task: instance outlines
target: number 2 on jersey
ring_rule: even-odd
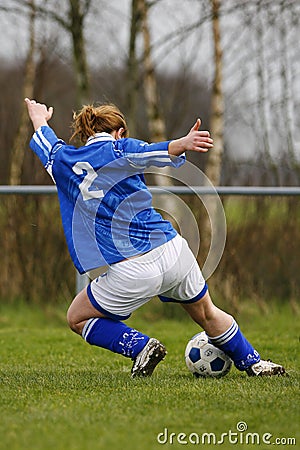
[[[78,161],[72,168],[76,175],[82,175],[86,170],[86,174],[84,177],[83,181],[79,184],[79,188],[82,194],[84,202],[85,201],[95,198],[103,198],[104,194],[103,190],[90,190],[91,185],[97,177],[97,173],[96,172],[89,162],[85,161]]]

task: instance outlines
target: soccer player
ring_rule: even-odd
[[[81,274],[101,266],[108,265],[108,271],[95,279],[75,297],[67,312],[67,319],[71,329],[80,335],[90,344],[104,348],[132,359],[132,376],[150,376],[158,363],[164,358],[167,352],[162,343],[128,326],[124,322],[132,312],[158,294],[162,302],[179,302],[194,321],[202,327],[213,344],[223,350],[233,361],[236,367],[251,376],[282,375],[286,372],[282,366],[260,358],[259,354],[243,335],[234,318],[214,305],[198,264],[186,241],[176,231],[151,205],[152,196],[146,186],[143,171],[150,166],[169,166],[178,167],[185,163],[185,151],[206,152],[214,146],[208,131],[198,131],[201,123],[199,118],[186,136],[170,141],[150,144],[128,137],[128,129],[123,115],[115,105],[85,106],[74,117],[72,138],[79,138],[83,145],[77,148],[62,141],[48,125],[53,113],[53,108],[26,98],[27,109],[35,131],[29,144],[53,179],[57,187],[64,231],[69,251],[75,266]]]

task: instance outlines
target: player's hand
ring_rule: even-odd
[[[201,152],[206,152],[213,147],[213,139],[211,139],[209,131],[199,131],[201,124],[201,120],[198,118],[196,122],[190,130],[190,132],[184,137],[186,150]]]
[[[170,142],[169,147],[169,154],[173,155],[178,156],[182,154],[186,151],[206,152],[213,147],[213,140],[210,136],[210,133],[207,131],[198,131],[201,124],[199,117],[187,135],[183,137]]]
[[[25,98],[25,102],[27,107],[28,113],[31,120],[36,131],[40,126],[47,125],[47,123],[51,118],[53,114],[53,107],[49,107],[49,108],[44,104],[38,103],[34,100],[31,100],[27,98]]]

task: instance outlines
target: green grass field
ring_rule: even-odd
[[[231,449],[286,447],[300,448],[299,379],[299,321],[287,307],[281,309],[273,306],[268,315],[263,317],[259,312],[241,313],[239,321],[244,332],[264,356],[283,363],[289,369],[290,377],[251,379],[234,369],[224,379],[194,379],[186,369],[183,355],[187,339],[199,330],[197,326],[185,317],[168,320],[154,317],[150,305],[140,310],[128,323],[162,340],[168,348],[168,355],[150,379],[130,380],[131,361],[88,345],[79,337],[71,333],[63,322],[62,311],[42,313],[38,308],[16,305],[0,307],[0,399],[1,410],[0,433],[0,449],[7,450],[96,450],[100,449],[129,450],[151,450],[161,448],[214,448]],[[247,431],[237,431],[238,422],[246,422]],[[203,433],[213,433],[216,440],[214,444],[213,435],[203,437]],[[221,433],[227,433],[222,444]],[[161,432],[160,443],[156,439]]]

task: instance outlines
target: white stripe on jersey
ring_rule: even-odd
[[[36,134],[40,140],[43,145],[47,148],[49,152],[52,150],[52,145],[45,137],[41,131],[40,127],[36,132]]]
[[[36,133],[33,135],[33,139],[38,146],[40,150],[41,149],[46,158],[49,159],[49,154],[42,144],[41,140],[38,137]]]
[[[136,153],[128,153],[128,157],[141,158],[145,158],[162,157],[166,158],[167,157],[169,161],[170,159],[170,157],[166,155],[168,155],[168,150],[163,150],[159,151],[152,151]]]
[[[131,157],[127,156],[129,163],[132,167],[143,169],[147,163],[152,162],[153,164],[153,160],[157,162],[155,163],[170,163],[171,158],[166,156],[162,157],[152,158],[147,158],[146,161],[134,160],[134,158],[129,158]]]
[[[52,169],[53,167],[53,160],[46,163],[45,168],[48,173],[52,179],[53,183],[56,184],[56,182],[54,178]]]

